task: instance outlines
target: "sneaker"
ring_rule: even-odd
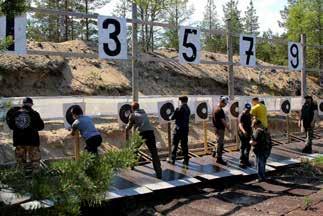
[[[311,154],[312,154],[312,149],[308,147],[305,147],[302,151],[302,153]]]
[[[156,172],[156,178],[161,179],[162,179],[162,172]]]
[[[212,157],[214,157],[215,159],[216,155],[216,151],[213,151],[212,153]]]
[[[241,163],[240,162],[239,167],[243,169],[247,168],[247,165],[245,163]]]
[[[226,160],[225,162],[221,157],[221,159],[217,159],[216,162],[222,165],[226,166],[227,164]]]
[[[176,160],[171,159],[167,158],[167,162],[170,164],[175,165]]]

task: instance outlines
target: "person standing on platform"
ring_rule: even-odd
[[[150,123],[149,119],[146,113],[142,108],[141,110],[138,102],[134,102],[132,105],[132,112],[129,117],[129,122],[126,127],[126,134],[128,134],[130,130],[134,127],[139,133],[145,142],[151,154],[153,162],[153,166],[156,173],[156,177],[160,179],[162,178],[162,172],[160,160],[158,154],[156,145],[156,141],[154,133],[154,130]]]
[[[302,123],[303,123],[303,127],[306,133],[306,140],[304,149],[302,151],[303,153],[307,153],[311,154],[312,152],[312,142],[315,123],[318,117],[318,109],[317,104],[312,100],[314,99],[310,96],[305,96],[305,102],[303,106],[302,106],[300,118],[299,123],[300,128]]]
[[[181,105],[176,109],[171,119],[171,120],[175,120],[175,127],[173,135],[172,146],[172,154],[171,163],[175,165],[177,151],[179,143],[180,142],[181,142],[181,146],[184,157],[183,165],[188,166],[189,163],[188,146],[189,122],[191,112],[189,107],[187,104],[188,100],[188,96],[182,96],[178,98],[181,102]]]
[[[252,105],[253,105],[251,110],[250,113],[255,119],[260,120],[262,124],[265,129],[268,129],[268,123],[267,110],[266,106],[262,103],[260,101],[258,97],[256,97],[252,99]]]
[[[271,144],[269,138],[266,134],[266,130],[263,126],[260,120],[258,120],[254,119],[252,123],[253,130],[253,134],[250,143],[253,147],[253,150],[256,156],[256,163],[258,175],[258,182],[265,181],[266,181],[265,171],[267,158],[269,157],[271,149]]]
[[[74,135],[76,130],[79,130],[81,135],[84,139],[86,144],[85,150],[90,153],[92,153],[96,155],[98,155],[98,148],[101,144],[102,142],[102,138],[100,132],[96,129],[92,119],[91,117],[83,115],[83,110],[79,107],[74,107],[71,111],[72,115],[75,120],[72,125],[72,135]]]
[[[227,104],[229,100],[225,97],[221,97],[220,100],[219,104],[214,110],[212,114],[212,117],[213,125],[215,128],[215,134],[216,138],[217,146],[213,151],[213,157],[217,158],[216,162],[223,165],[227,165],[227,163],[223,160],[222,156],[224,148],[224,145],[225,129],[230,130],[228,123],[227,125],[225,113],[223,109]]]
[[[251,150],[250,142],[252,134],[252,120],[250,112],[252,106],[248,103],[246,103],[243,112],[239,115],[238,122],[239,120],[238,129],[238,133],[240,140],[240,154],[241,152],[240,159],[240,165],[238,165],[242,168],[246,168],[247,166],[251,166],[250,161],[249,163],[249,158],[250,148]]]
[[[22,168],[28,172],[31,170],[32,173],[37,173],[40,168],[40,164],[41,154],[39,146],[40,146],[40,142],[39,131],[44,130],[44,123],[39,114],[39,113],[32,109],[33,104],[33,100],[28,97],[23,99],[23,106],[12,113],[12,115],[7,117],[8,127],[13,130],[13,144],[16,148],[15,149],[15,154],[18,167]],[[30,163],[27,163],[27,155],[29,158]]]

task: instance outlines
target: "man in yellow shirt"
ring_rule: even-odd
[[[265,105],[262,103],[260,103],[259,98],[255,97],[257,98],[253,98],[252,101],[253,106],[250,113],[251,113],[252,117],[253,116],[262,123],[263,127],[267,129],[268,127],[267,109]]]

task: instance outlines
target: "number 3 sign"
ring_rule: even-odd
[[[180,27],[179,34],[179,62],[182,64],[189,63],[194,64],[198,64],[200,63],[201,49],[200,38],[201,32],[199,29],[188,27]]]
[[[102,59],[127,59],[127,33],[126,18],[121,18],[102,16],[98,16],[99,42],[99,57]]]
[[[301,70],[303,66],[302,55],[302,45],[299,43],[292,42],[288,42],[288,66],[289,70]]]
[[[240,36],[240,64],[244,66],[249,66],[253,67],[256,66],[256,38],[255,36],[241,35]]]

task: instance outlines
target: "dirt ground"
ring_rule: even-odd
[[[227,182],[215,182],[211,183],[206,187],[190,189],[180,194],[172,194],[161,196],[154,201],[142,201],[128,200],[124,210],[120,210],[120,215],[137,216],[161,216],[165,215],[174,216],[192,215],[197,216],[214,216],[218,215],[225,216],[231,215],[244,216],[262,216],[266,215],[281,216],[316,216],[323,215],[323,175],[322,171],[314,174],[309,174],[307,167],[302,166],[297,168],[289,168],[274,174],[268,182],[257,183],[256,181],[244,181],[231,183]]]
[[[66,58],[58,56],[37,55],[19,56],[0,55],[0,88],[1,96],[7,97],[22,96],[93,95],[110,95],[131,95],[131,61],[112,61],[84,58]],[[185,94],[198,95],[215,94],[219,95],[227,94],[228,68],[224,65],[210,64],[188,65],[182,65],[176,62],[148,61],[150,62],[138,61],[136,67],[139,74],[139,90],[142,95],[170,95]],[[279,70],[272,72],[270,68],[263,70],[256,68],[235,67],[235,95],[294,95],[300,86],[300,73]],[[97,45],[78,40],[61,43],[39,42],[28,41],[29,50],[36,50],[72,53],[93,54],[97,53]],[[177,59],[177,50],[161,49],[149,54],[140,53],[144,57],[154,57],[162,60],[166,58]],[[227,62],[227,54],[214,53],[202,51],[201,60]],[[308,92],[318,97],[321,93],[318,78],[310,75],[308,81]],[[270,64],[258,60],[258,64],[270,67]],[[239,57],[234,55],[234,62],[239,62]],[[15,87],[19,84],[19,88]]]

